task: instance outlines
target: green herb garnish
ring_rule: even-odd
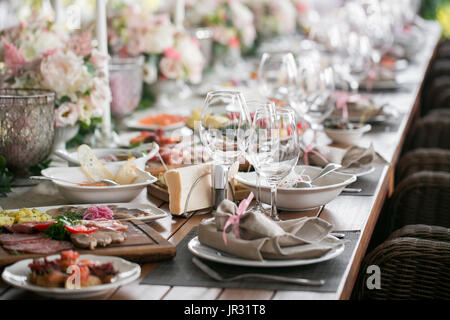
[[[55,240],[70,240],[70,234],[65,227],[66,226],[75,225],[81,223],[78,221],[82,219],[82,214],[75,212],[66,212],[61,215],[56,217],[55,220],[56,222],[44,230],[43,234],[46,236]]]

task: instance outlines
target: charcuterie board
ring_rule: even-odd
[[[112,243],[104,247],[96,246],[93,250],[74,247],[80,254],[89,254],[113,256],[121,257],[134,262],[152,262],[170,258],[175,256],[176,250],[175,246],[165,239],[144,220],[134,219],[125,219],[119,220],[122,224],[128,226],[125,232],[126,238],[122,243]],[[4,245],[0,245],[0,266],[8,265],[17,261],[25,259],[36,258],[46,256],[46,254],[41,254],[27,253],[5,250]]]

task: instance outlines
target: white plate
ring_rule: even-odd
[[[185,126],[185,121],[174,123],[166,126],[156,125],[150,125],[142,124],[138,121],[146,117],[156,115],[160,113],[164,113],[171,114],[170,112],[157,112],[159,113],[151,112],[153,113],[145,112],[140,112],[135,114],[131,117],[124,120],[124,125],[130,129],[147,130],[153,130],[162,129],[166,131],[170,131],[181,128]],[[189,115],[180,115],[182,116],[187,116]],[[179,115],[181,114],[172,114],[175,115]]]
[[[105,206],[112,205],[116,206],[120,208],[132,209],[136,209],[152,214],[148,216],[144,216],[133,218],[127,218],[126,220],[132,219],[135,220],[149,221],[164,218],[168,216],[166,212],[154,206],[147,204],[120,203],[103,203],[101,204],[78,204],[62,205],[54,206],[38,207],[28,208],[31,209],[36,209],[42,212],[45,212],[52,209],[56,209],[61,207],[68,206],[87,208],[91,206]],[[18,209],[10,209],[13,210],[20,210]],[[116,220],[121,220],[120,218]]]
[[[119,271],[115,281],[113,283],[94,286],[77,289],[55,288],[48,288],[35,285],[29,282],[28,277],[31,271],[28,266],[34,259],[28,259],[19,261],[12,265],[5,268],[2,274],[3,280],[10,285],[19,288],[31,291],[47,297],[63,299],[75,299],[86,298],[100,295],[108,291],[130,283],[137,279],[140,275],[141,269],[139,265],[117,257],[93,255],[80,255],[80,259],[86,259],[98,261],[101,263],[113,262],[115,269]],[[47,257],[51,260],[58,258],[61,255],[54,255]]]
[[[211,247],[201,244],[197,236],[188,243],[188,248],[192,254],[204,259],[220,263],[250,267],[286,267],[315,264],[326,261],[341,255],[345,248],[346,245],[342,244],[331,250],[323,256],[319,258],[309,259],[300,259],[278,260],[265,260],[261,261],[257,260],[249,260],[234,256],[215,249]]]
[[[317,180],[312,188],[285,188],[281,187],[277,189],[277,208],[287,211],[298,211],[307,210],[327,204],[338,196],[346,186],[356,181],[356,176],[337,172],[333,172]],[[247,187],[255,194],[257,194],[256,177],[256,172],[239,172],[235,175],[234,179]],[[309,166],[296,166],[295,173],[315,177],[323,168]],[[270,204],[270,198],[271,194],[269,186],[262,180],[261,187],[261,199],[263,203]]]
[[[76,185],[84,183],[89,180],[80,167],[53,167],[41,171],[42,176],[57,178],[76,183],[72,184],[53,180],[53,181],[63,196],[72,203],[102,203],[125,202],[130,202],[139,195],[139,193],[149,185],[158,180],[153,176],[149,173],[140,169],[137,169],[138,176],[133,184],[113,186],[97,187],[84,187]],[[109,163],[104,165],[114,176],[123,165],[119,163]]]

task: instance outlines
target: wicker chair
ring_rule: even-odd
[[[404,179],[414,173],[422,171],[441,171],[450,173],[450,150],[438,149],[430,148],[432,149],[415,149],[405,154],[399,161],[396,167],[395,176],[396,184],[400,183]],[[450,109],[448,113],[450,118]]]
[[[394,231],[406,225],[415,224],[419,224],[432,225],[450,228],[450,173],[442,172],[420,171],[411,174],[401,181],[396,187],[392,196],[389,200],[383,213],[383,227],[385,235],[388,235]]]
[[[435,120],[450,119],[450,108],[446,109],[445,109],[439,108],[441,109],[435,109],[428,112],[422,119],[434,121]]]
[[[442,118],[438,119],[422,119],[416,122],[411,130],[408,135],[404,146],[403,153],[405,153],[411,150],[421,148],[431,148],[450,149],[450,119],[446,118]]]
[[[424,85],[422,96],[422,103],[421,114],[423,115],[427,114],[430,110],[440,108],[450,108],[450,102],[449,98],[450,94],[450,74],[445,76],[441,76],[431,80]]]
[[[395,232],[382,244],[365,257],[360,269],[359,275],[354,288],[352,298],[360,300],[372,299],[383,300],[389,299],[394,300],[406,299],[410,300],[429,299],[450,299],[450,283],[449,279],[450,265],[450,229],[435,226],[417,225],[409,225]],[[366,283],[371,274],[367,274],[368,266],[377,265],[380,269],[380,289],[369,289]]]

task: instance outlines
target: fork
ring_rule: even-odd
[[[320,286],[326,282],[323,280],[313,280],[298,278],[292,278],[267,274],[251,273],[242,274],[234,277],[225,278],[195,257],[192,260],[195,265],[205,273],[212,278],[217,281],[226,282],[230,282],[241,279],[249,278],[270,280],[275,281],[287,283],[291,283],[299,285]]]

